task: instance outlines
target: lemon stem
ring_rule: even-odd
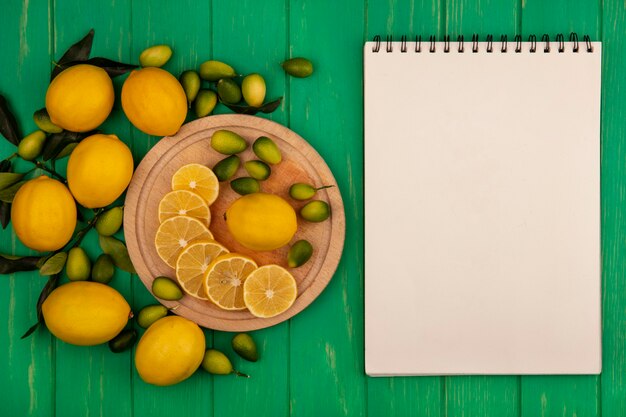
[[[324,189],[331,188],[335,186],[333,185],[327,185],[314,189],[317,191]]]
[[[75,247],[79,246],[82,241],[87,233],[93,226],[92,224],[88,223],[89,224],[78,232],[77,233],[75,237],[76,241],[72,244],[71,248],[75,248]]]
[[[60,180],[65,184],[67,183],[67,180],[62,176],[54,170],[48,167],[43,163],[39,161],[38,160],[35,164],[37,168],[41,169],[49,173],[54,177]]]
[[[18,155],[17,152],[14,152],[14,153],[10,155],[10,156],[5,159],[5,160],[9,161],[16,157]]]
[[[94,227],[96,222],[99,217],[104,211],[104,209],[99,209],[94,211],[95,214],[93,218],[88,221],[87,225],[76,233],[75,237],[76,241],[72,244],[71,248],[77,247],[82,241],[88,232]]]
[[[240,372],[236,370],[233,370],[232,373],[233,373],[237,376],[241,377],[250,378],[250,376],[246,374]]]

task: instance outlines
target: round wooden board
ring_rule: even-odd
[[[335,185],[331,188],[320,190],[315,198],[327,201],[331,207],[332,214],[329,220],[319,223],[307,222],[298,217],[298,231],[289,245],[271,252],[257,252],[247,249],[236,242],[228,232],[223,215],[232,202],[239,197],[230,187],[229,182],[220,182],[220,196],[210,208],[212,216],[210,229],[216,239],[230,250],[250,256],[260,265],[273,263],[286,267],[287,248],[296,240],[305,239],[312,243],[314,250],[312,258],[302,267],[290,269],[298,284],[298,296],[292,307],[282,314],[271,318],[257,318],[246,311],[225,311],[211,303],[186,295],[182,300],[175,302],[160,300],[167,307],[177,307],[174,312],[207,328],[228,331],[249,331],[274,325],[290,318],[304,309],[323,291],[335,272],[343,249],[345,234],[345,218],[342,198],[331,171],[318,153],[301,137],[287,128],[266,119],[243,115],[221,115],[205,117],[184,125],[175,136],[163,138],[149,151],[136,170],[126,196],[124,222],[125,237],[132,262],[140,278],[149,290],[155,277],[162,275],[175,278],[175,271],[159,258],[154,245],[154,238],[159,225],[158,205],[162,197],[171,190],[171,179],[176,170],[188,163],[199,163],[212,167],[225,156],[218,153],[210,147],[210,138],[215,130],[226,129],[236,132],[251,144],[257,137],[266,136],[274,140],[282,152],[283,161],[273,167],[271,177],[261,183],[262,191],[283,196],[297,211],[305,204],[291,199],[288,194],[289,186],[296,182],[306,182],[316,186]],[[242,161],[256,159],[250,147],[240,155]],[[241,166],[234,178],[248,175]]]

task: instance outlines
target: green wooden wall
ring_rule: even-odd
[[[255,71],[267,76],[270,97],[285,95],[285,102],[270,118],[297,131],[321,153],[337,177],[346,205],[347,233],[343,259],[329,287],[308,309],[288,322],[254,333],[263,357],[256,365],[234,359],[235,364],[253,378],[213,377],[201,372],[175,387],[159,388],[142,383],[132,365],[132,353],[111,354],[106,346],[79,348],[57,341],[42,329],[24,341],[19,337],[35,320],[35,301],[46,280],[35,273],[20,273],[0,278],[0,416],[216,416],[423,416],[476,417],[540,416],[617,417],[626,415],[626,214],[626,6],[624,1],[610,0],[213,0],[5,0],[0,7],[0,92],[9,98],[25,132],[35,129],[30,114],[42,106],[52,60],[93,27],[96,33],[92,55],[136,63],[141,49],[156,43],[169,43],[176,52],[166,68],[176,74],[209,58],[225,60],[244,73]],[[505,34],[555,34],[574,31],[604,42],[602,121],[603,367],[602,376],[497,376],[366,378],[363,372],[363,141],[362,45],[376,34],[438,35]],[[132,127],[119,110],[104,127],[130,144],[137,162],[158,139],[146,136]],[[131,302],[135,310],[154,301],[136,277],[118,271],[113,283]],[[307,56],[315,62],[316,74],[305,80],[286,78],[278,64],[289,56]],[[0,251],[29,255],[10,230],[0,231]],[[226,350],[232,334],[206,331],[207,343]],[[87,250],[93,258],[99,252],[95,236],[87,237]],[[14,152],[8,143],[0,140],[0,159]]]

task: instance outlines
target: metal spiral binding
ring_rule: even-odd
[[[530,47],[529,52],[534,53],[536,52],[536,36],[534,35],[530,35],[529,37]]]
[[[544,53],[549,53],[550,51],[550,39],[548,34],[544,34],[542,37],[542,42],[545,42]]]
[[[502,46],[501,47],[501,51],[502,53],[506,53],[508,48],[508,36],[506,35],[501,35],[501,42]]]
[[[556,41],[557,41],[559,45],[558,48],[558,52],[560,53],[564,52],[564,38],[562,34],[558,34],[556,37]]]
[[[572,52],[576,53],[580,52],[579,35],[572,31],[569,36],[569,40],[572,44]],[[563,34],[557,34],[554,41],[558,44],[557,51],[561,53],[565,52],[565,38]],[[540,41],[544,43],[543,53],[547,53],[551,52],[550,43],[550,36],[547,34],[543,34]],[[537,53],[537,35],[530,35],[528,39],[530,46],[529,53]],[[430,35],[428,41],[428,52],[432,53],[436,53],[436,35]],[[515,35],[514,40],[515,46],[514,53],[522,53],[522,35]],[[584,35],[583,40],[586,52],[590,53],[594,52],[592,43],[589,35]],[[479,34],[472,34],[472,53],[479,53]],[[501,35],[500,40],[501,44],[500,53],[508,53],[508,39],[507,35]],[[372,51],[376,53],[381,51],[382,41],[380,35],[376,35],[373,40],[374,44]],[[486,53],[493,53],[493,35],[490,34],[486,36]],[[387,35],[385,43],[385,51],[389,53],[393,52],[393,40],[391,35]],[[443,53],[450,53],[450,36],[446,34],[443,38]],[[422,53],[422,36],[415,36],[415,46],[414,53]],[[459,35],[457,39],[457,49],[459,53],[464,53],[464,35]],[[407,35],[401,36],[400,48],[400,52],[405,53],[408,51],[407,46]]]
[[[473,34],[472,37],[472,51],[473,53],[477,53],[478,51],[478,45],[479,39],[478,34]]]
[[[579,45],[578,36],[576,33],[572,32],[569,38],[570,42],[574,42],[573,51],[574,52],[578,52],[579,50]]]
[[[593,48],[589,35],[584,35],[584,37],[583,38],[586,44],[586,49],[588,53],[589,53],[593,52]]]
[[[516,42],[515,53],[520,53],[522,50],[522,40],[521,35],[515,35],[514,40],[515,44]]]

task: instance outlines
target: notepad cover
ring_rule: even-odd
[[[472,54],[470,42],[461,54],[455,47],[443,54],[443,43],[436,43],[437,51],[416,53],[411,42],[404,54],[396,42],[392,52],[372,52],[373,42],[364,47],[365,140],[365,373],[372,375],[523,374],[598,374],[601,369],[600,156],[600,123],[601,43],[593,43],[594,53],[574,52],[568,42],[564,52],[529,52],[529,43],[523,43],[521,53],[501,53],[497,42],[492,53],[485,52],[486,44],[479,43],[479,52]]]

